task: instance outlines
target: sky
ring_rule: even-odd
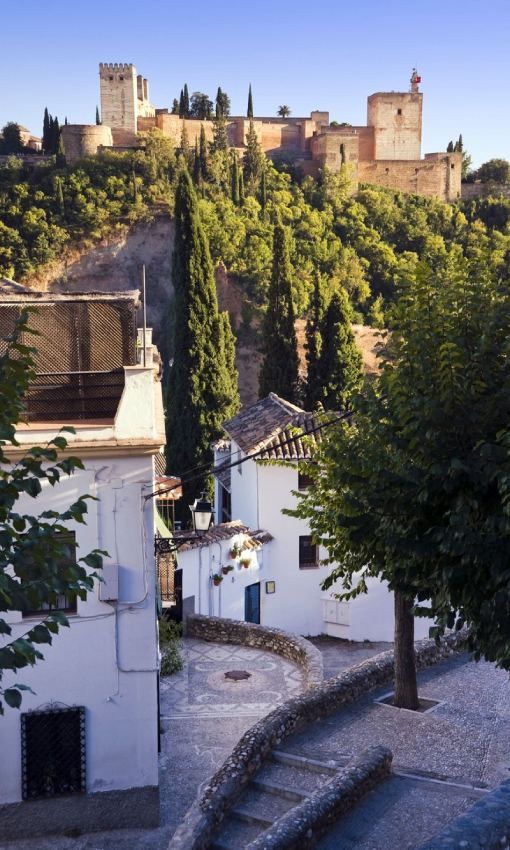
[[[233,114],[246,114],[248,84],[252,83],[255,115],[273,115],[281,104],[289,105],[293,115],[308,115],[312,109],[329,110],[331,120],[366,124],[366,96],[377,91],[407,91],[412,67],[416,66],[421,76],[424,101],[422,153],[442,150],[462,132],[465,148],[471,154],[474,167],[495,156],[510,159],[510,114],[508,92],[510,80],[510,0],[428,0],[419,4],[416,0],[252,0],[248,3],[219,0],[180,2],[165,0],[65,0],[26,0],[21,4],[0,0],[1,24],[4,35],[0,57],[0,126],[14,120],[40,136],[44,107],[68,123],[94,123],[99,96],[98,62],[132,62],[149,81],[151,101],[158,107],[169,107],[186,81],[190,92],[202,90],[214,100],[218,85],[231,96]]]

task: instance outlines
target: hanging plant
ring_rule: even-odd
[[[242,549],[241,545],[237,543],[234,543],[231,547],[229,553],[230,558],[234,560],[238,558],[241,554],[243,550]]]
[[[231,565],[226,565],[221,567],[222,574],[225,576],[227,575],[234,570],[234,567]]]
[[[251,563],[251,558],[248,556],[244,556],[244,557],[240,559],[240,563],[243,568],[247,569],[250,567]]]
[[[218,574],[217,573],[212,575],[212,581],[215,586],[219,586],[223,580],[223,576],[220,574]]]

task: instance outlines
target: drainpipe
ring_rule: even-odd
[[[198,585],[198,614],[202,614],[201,602],[202,596],[202,549],[203,548],[199,547],[199,562]]]

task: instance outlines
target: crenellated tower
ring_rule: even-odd
[[[101,117],[102,124],[111,127],[115,144],[130,144],[134,142],[137,131],[138,108],[137,75],[135,66],[130,63],[99,63],[100,85]]]
[[[374,160],[419,160],[421,156],[422,116],[422,102],[423,96],[418,87],[421,79],[414,68],[410,83],[410,91],[406,93],[396,92],[377,93],[368,97],[367,125],[373,128],[374,138]]]

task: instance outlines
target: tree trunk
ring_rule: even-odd
[[[412,611],[413,601],[398,591],[394,593],[395,615],[395,643],[394,647],[395,665],[395,690],[394,703],[395,707],[417,710],[419,706],[418,698],[414,644],[414,617]]]

